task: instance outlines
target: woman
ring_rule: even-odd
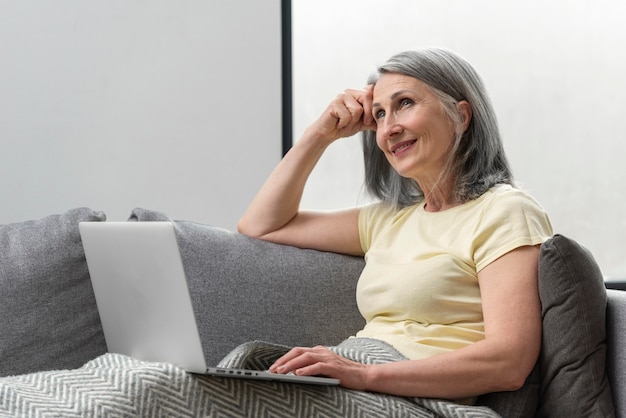
[[[549,220],[541,207],[525,193],[515,188],[500,138],[495,116],[479,76],[465,60],[440,48],[400,53],[381,66],[364,90],[347,90],[335,99],[280,162],[237,225],[241,233],[269,241],[306,248],[365,256],[366,264],[357,287],[357,302],[367,324],[355,337],[376,339],[388,343],[410,360],[384,364],[366,365],[343,358],[325,347],[295,348],[272,364],[271,372],[304,375],[324,375],[340,379],[346,388],[413,397],[463,399],[490,392],[514,390],[522,386],[539,356],[541,333],[541,315],[537,287],[539,245],[553,234]],[[326,148],[334,141],[362,131],[367,187],[381,202],[363,207],[325,213],[304,212],[298,207],[307,178]]]

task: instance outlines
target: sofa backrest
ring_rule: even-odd
[[[174,221],[180,251],[187,277],[207,364],[213,366],[234,348],[245,342],[260,340],[290,346],[334,345],[358,331],[365,324],[356,305],[356,284],[364,263],[363,258],[286,246],[255,239],[224,229],[188,221]],[[163,213],[137,208],[132,212],[131,221],[166,221],[171,219]]]

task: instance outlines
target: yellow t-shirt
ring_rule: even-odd
[[[477,199],[441,212],[426,212],[422,203],[397,211],[381,204],[375,204],[363,207],[359,217],[359,233],[366,264],[357,286],[357,301],[360,312],[366,320],[366,326],[355,336],[373,338],[387,342],[409,359],[418,359],[461,348],[484,338],[484,326],[478,277],[478,272],[494,260],[518,247],[542,243],[553,234],[549,218],[541,206],[525,192],[507,185],[494,187]]]

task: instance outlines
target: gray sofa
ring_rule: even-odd
[[[216,382],[185,374],[168,365],[148,365],[107,353],[77,227],[79,221],[105,221],[105,214],[84,207],[38,220],[0,226],[0,416],[43,416],[56,410],[60,416],[98,416],[121,407],[120,416],[171,416],[179,395],[169,385],[179,381],[203,395],[186,401],[190,416],[275,416],[270,401],[263,413],[242,399],[227,407],[229,412],[215,412],[207,392],[215,389]],[[255,240],[230,231],[188,221],[175,221],[178,239],[208,364],[216,364],[240,343],[259,340],[287,345],[334,345],[353,334],[363,324],[354,299],[355,285],[364,262],[361,258],[288,247]],[[542,353],[536,368],[520,391],[483,395],[477,401],[507,417],[626,416],[626,291],[606,290],[598,267],[588,251],[571,239],[556,235],[541,248],[540,283],[544,325]],[[405,399],[385,397],[385,416],[437,416],[406,413]],[[128,221],[161,221],[170,219],[163,213],[135,208]],[[150,397],[137,391],[148,386]],[[102,384],[119,383],[120,389]],[[119,382],[122,375],[131,383]],[[97,377],[99,386],[90,386]],[[335,416],[353,415],[336,412]]]

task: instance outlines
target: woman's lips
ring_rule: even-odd
[[[404,141],[397,144],[393,146],[390,150],[392,154],[397,155],[403,152],[417,142],[417,138],[412,140]]]

